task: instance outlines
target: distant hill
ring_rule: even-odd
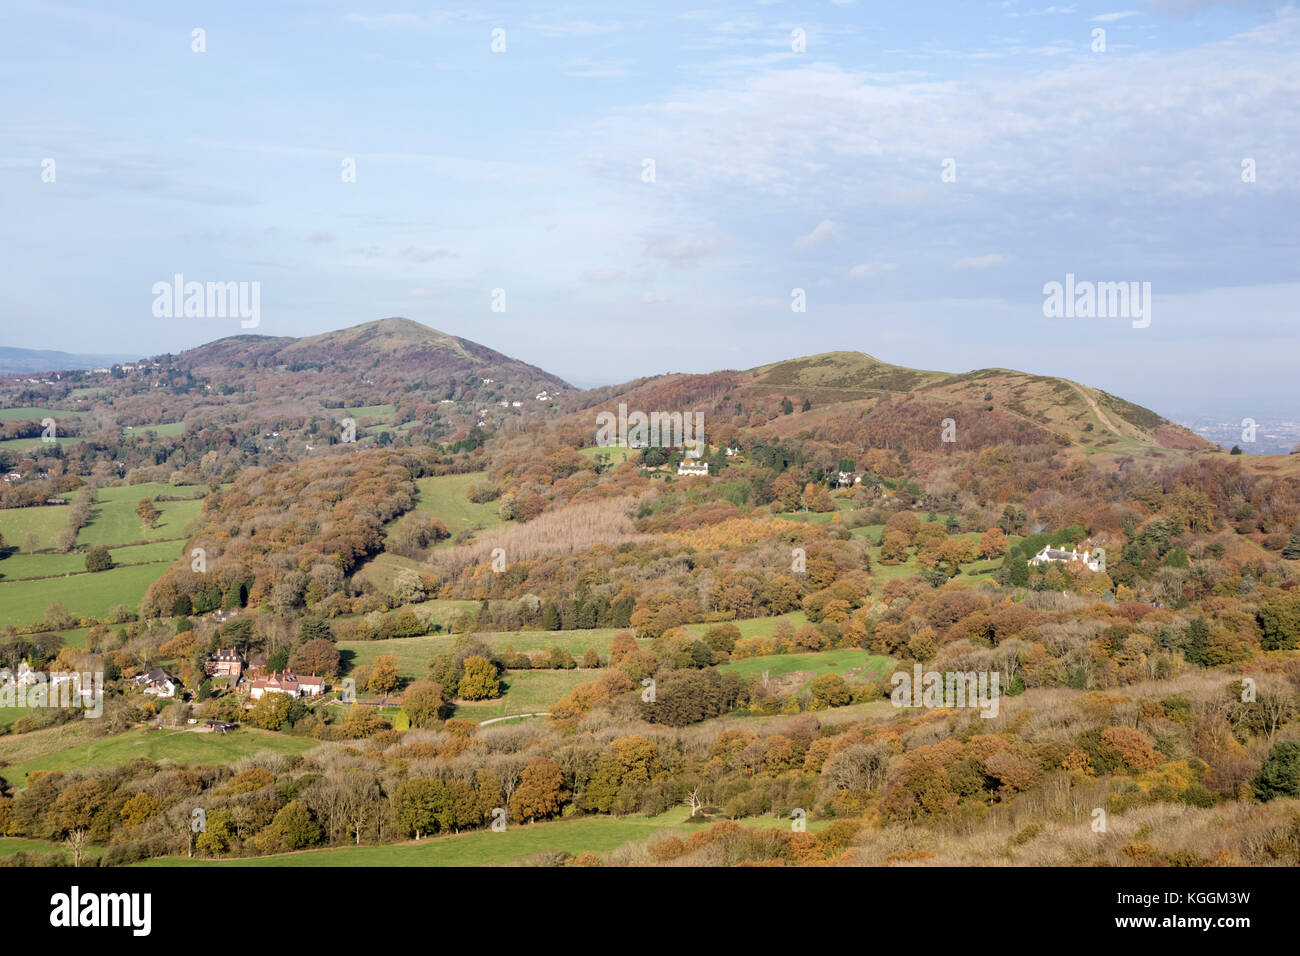
[[[57,350],[31,349],[11,347],[0,347],[0,374],[8,374],[90,369],[110,366],[125,362],[133,362],[139,357],[120,354],[106,355],[69,353]]]
[[[743,371],[723,371],[702,375],[665,375],[596,390],[579,397],[583,409],[626,401],[628,408],[711,411],[714,421],[728,421],[782,438],[808,434],[834,441],[864,440],[884,448],[902,443],[943,450],[937,439],[941,420],[953,418],[958,434],[957,448],[1002,443],[1032,444],[1044,442],[1121,454],[1150,449],[1202,450],[1214,447],[1202,437],[1150,410],[1100,390],[1065,379],[1004,369],[982,369],[958,374],[916,369],[886,363],[866,353],[839,351],[786,360]],[[788,400],[794,407],[786,413],[783,403]],[[776,406],[783,414],[770,416]]]
[[[233,368],[316,368],[323,371],[373,371],[407,378],[478,373],[480,377],[512,379],[512,383],[528,382],[565,389],[572,387],[556,376],[469,340],[446,334],[406,318],[390,317],[339,330],[302,338],[237,335],[212,342],[171,357],[176,365],[196,371],[210,371]]]

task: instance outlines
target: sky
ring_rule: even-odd
[[[4,0],[0,27],[0,346],[156,355],[242,332],[302,336],[397,314],[482,343],[585,386],[668,372],[744,368],[827,350],[859,350],[896,364],[950,371],[999,366],[1073,378],[1169,413],[1194,407],[1236,415],[1300,417],[1300,8],[1258,1],[982,2],[652,3],[150,2],[88,3]],[[152,287],[180,273],[187,281],[260,283],[260,325],[248,331],[233,317],[156,317]],[[1151,283],[1149,326],[1123,317],[1045,317],[1045,284],[1076,281]]]

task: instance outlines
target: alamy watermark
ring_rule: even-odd
[[[685,454],[690,458],[700,458],[705,442],[703,413],[699,412],[629,412],[626,404],[620,402],[617,414],[610,411],[599,412],[596,417],[597,430],[596,445],[600,447],[621,446],[632,448],[692,446]]]
[[[182,274],[176,273],[171,282],[160,281],[153,285],[151,291],[155,298],[151,309],[155,318],[241,318],[241,328],[257,328],[260,323],[260,281],[218,282],[186,282]]]
[[[891,701],[895,707],[942,708],[978,708],[982,718],[995,718],[1000,709],[1000,672],[923,671],[921,664],[916,663],[911,675],[904,671],[895,672],[891,679],[893,686]]]
[[[1132,319],[1132,328],[1147,328],[1151,322],[1151,282],[1106,282],[1076,281],[1074,273],[1067,273],[1064,283],[1050,281],[1043,286],[1043,315],[1049,318],[1115,318]]]
[[[100,672],[45,672],[20,668],[17,676],[7,668],[0,668],[0,707],[13,708],[83,708],[87,719],[103,716],[104,686],[104,674]]]

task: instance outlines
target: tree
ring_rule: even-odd
[[[1263,631],[1262,646],[1269,650],[1295,649],[1300,641],[1300,593],[1292,592],[1284,592],[1262,604],[1257,612],[1257,617]]]
[[[1274,745],[1268,759],[1252,780],[1255,793],[1260,800],[1267,801],[1280,796],[1300,797],[1300,742],[1292,741],[1283,741]]]
[[[97,572],[110,569],[113,564],[112,558],[108,548],[101,546],[90,548],[85,557],[85,567],[88,572]]]
[[[1300,560],[1300,524],[1296,524],[1291,531],[1288,543],[1283,549],[1282,556],[1289,560]]]
[[[815,705],[819,707],[837,707],[849,704],[852,700],[852,692],[845,680],[838,674],[829,673],[820,675],[810,683],[809,690],[812,695]]]
[[[264,692],[249,713],[249,719],[258,727],[268,730],[279,731],[289,722],[289,714],[292,704],[292,700],[287,694],[275,692]]]
[[[294,850],[313,845],[321,840],[323,833],[308,807],[301,800],[295,799],[290,801],[277,812],[271,823],[261,835],[265,850],[282,848]]]
[[[987,530],[982,534],[979,542],[978,555],[982,558],[991,558],[1000,557],[1005,554],[1009,546],[1004,532],[999,528],[994,527]]]
[[[500,695],[500,682],[496,667],[492,662],[481,656],[474,655],[466,658],[463,663],[464,673],[459,683],[457,692],[459,697],[466,700],[478,700],[494,698]]]
[[[438,826],[438,816],[446,796],[446,785],[440,780],[418,777],[405,779],[397,788],[392,799],[395,820],[402,831],[413,835],[417,841],[424,835],[435,832]]]
[[[443,716],[447,704],[444,686],[434,681],[416,681],[405,690],[402,700],[402,707],[412,727],[417,728],[433,728]]]
[[[386,695],[396,689],[399,684],[398,661],[394,654],[378,655],[373,663],[367,687],[371,692]]]
[[[313,638],[293,650],[290,659],[294,672],[322,676],[332,676],[338,673],[340,660],[339,650],[332,641],[320,638]]]
[[[564,798],[562,771],[558,763],[548,757],[536,756],[529,759],[521,774],[519,783],[510,800],[510,812],[515,819],[527,818],[530,823],[539,818],[552,817],[560,811]]]
[[[145,498],[140,500],[135,508],[135,512],[140,519],[143,525],[146,530],[151,529],[156,527],[161,517],[161,514],[150,499]]]

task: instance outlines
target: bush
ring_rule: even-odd
[[[97,572],[109,569],[114,565],[109,549],[100,545],[89,550],[85,557],[85,567],[88,572]]]

